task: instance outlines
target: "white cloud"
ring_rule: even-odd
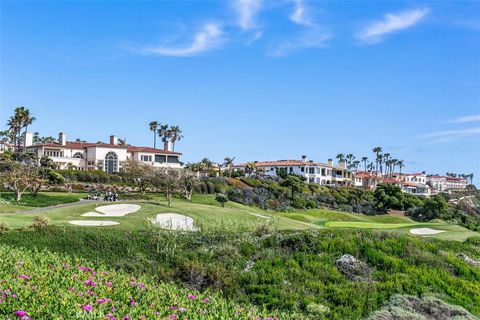
[[[214,23],[208,23],[203,25],[201,29],[196,33],[194,35],[191,43],[178,46],[164,46],[162,45],[144,49],[142,53],[148,54],[183,57],[191,56],[217,48],[221,45],[223,32],[218,24]]]
[[[307,9],[303,1],[304,0],[294,0],[295,4],[294,11],[289,15],[289,19],[295,23],[308,26],[312,24],[312,23],[309,18],[307,13]]]
[[[462,117],[457,118],[450,121],[452,123],[464,123],[469,122],[480,121],[480,114],[476,114],[474,115],[470,115]]]
[[[423,20],[423,18],[431,11],[427,8],[420,9],[410,10],[394,14],[390,13],[386,14],[383,20],[374,22],[366,26],[361,32],[357,34],[357,38],[362,41],[372,43],[379,43],[387,35],[394,32],[406,29],[413,26]]]
[[[255,19],[256,15],[260,12],[262,5],[262,0],[235,0],[233,5],[235,10],[237,14],[237,22],[242,30],[250,30],[256,28]]]
[[[447,142],[476,136],[480,135],[480,126],[475,128],[461,129],[437,132],[420,136],[424,138],[429,138],[433,140],[433,142]]]
[[[325,46],[326,41],[327,41],[333,37],[331,35],[323,31],[318,27],[314,27],[314,28],[294,39],[286,41],[282,43],[273,50],[270,54],[272,56],[276,56],[276,57],[288,55],[289,54],[303,49],[316,48],[320,48]]]

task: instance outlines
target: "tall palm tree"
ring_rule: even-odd
[[[32,124],[36,119],[35,117],[31,115],[30,110],[23,107],[24,108],[22,113],[23,123],[25,129],[24,133],[26,133],[28,129],[28,126]]]
[[[391,162],[389,161],[390,159],[390,153],[387,153],[383,154],[383,161],[385,165],[385,174],[387,174],[388,169],[389,165]],[[389,163],[388,165],[387,162]]]
[[[403,168],[405,167],[404,162],[404,160],[399,160],[397,163],[399,167],[399,172],[400,176],[402,172],[402,168]]]
[[[366,173],[367,169],[367,165],[368,157],[365,156],[361,158],[361,159],[364,164],[364,170]]]
[[[382,147],[379,146],[372,149],[372,150],[376,155],[376,165],[375,170],[378,171],[380,163],[381,156],[381,152],[383,151]]]
[[[367,166],[367,169],[370,171],[368,172],[372,172],[375,166],[373,162],[370,162]]]
[[[338,154],[337,153],[336,159],[337,157],[338,161],[344,161],[345,159],[345,155],[342,153]]]
[[[162,140],[164,142],[168,141],[171,137],[171,132],[168,124],[160,124],[158,129],[157,130],[158,135]]]
[[[179,141],[184,137],[180,128],[178,125],[174,125],[176,126],[171,126],[170,131],[171,140],[172,144],[173,152],[175,149],[175,142],[178,141]]]
[[[157,121],[151,121],[149,124],[149,130],[153,132],[154,142],[154,150],[156,147],[156,141],[157,133],[157,129],[159,125],[159,122]]]
[[[348,164],[352,164],[352,163],[355,158],[356,157],[352,154],[348,154],[347,156],[346,154],[346,159],[348,162]]]

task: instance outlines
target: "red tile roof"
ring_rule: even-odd
[[[266,161],[254,162],[254,165],[258,167],[267,167],[274,166],[272,167],[279,166],[277,167],[286,166],[322,166],[331,168],[335,167],[324,163],[312,162],[307,161],[307,162],[300,160],[278,160],[276,161]],[[246,163],[242,163],[244,164],[238,164],[233,167],[244,167],[248,164]]]
[[[82,149],[92,147],[127,149],[128,152],[142,152],[147,153],[166,154],[170,154],[181,155],[181,153],[166,150],[162,149],[155,149],[150,147],[130,146],[126,146],[118,145],[103,143],[77,142],[66,142],[66,145],[64,146],[59,143],[46,143],[34,145],[29,147],[37,147],[39,146],[53,148],[59,148]]]

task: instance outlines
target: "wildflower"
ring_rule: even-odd
[[[184,312],[188,309],[182,307],[178,309],[178,311],[183,313]]]
[[[123,320],[130,320],[130,317],[127,315],[123,317]]]
[[[133,306],[137,305],[137,302],[136,301],[132,299],[130,302],[131,305]]]
[[[82,308],[83,310],[89,312],[93,310],[93,307],[89,304],[85,305],[83,305]]]
[[[175,314],[172,314],[170,317],[170,319],[176,319],[179,317]]]
[[[29,280],[30,278],[30,276],[24,275],[23,274],[19,276],[19,278],[25,280]]]
[[[112,282],[110,281],[109,280],[106,284],[107,287],[112,287]]]
[[[210,301],[208,297],[205,297],[202,301],[202,302],[207,303]]]
[[[196,300],[197,298],[197,296],[192,294],[188,294],[188,299],[192,300]]]
[[[19,317],[23,317],[28,315],[28,313],[26,311],[22,310],[17,310],[15,313],[16,316]]]
[[[137,284],[134,282],[130,282],[130,286],[133,287]]]
[[[78,269],[82,271],[89,271],[87,272],[92,271],[92,269],[88,267],[82,266],[78,266]]]
[[[142,283],[139,283],[137,284],[139,288],[144,289],[147,287]]]
[[[97,303],[100,304],[102,304],[110,302],[110,299],[106,298],[102,298],[104,299],[97,299]]]
[[[90,286],[95,287],[97,286],[95,282],[94,283],[91,279],[87,279],[89,280],[84,281],[84,284]]]

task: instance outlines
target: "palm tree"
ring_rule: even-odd
[[[26,134],[27,130],[28,130],[28,126],[32,124],[36,119],[34,116],[32,116],[29,109],[24,108],[22,113],[23,123],[25,129],[24,133]]]
[[[235,157],[225,157],[224,160],[223,165],[228,169],[229,173],[229,177],[231,177],[232,173],[232,166],[235,159]]]
[[[405,167],[404,162],[404,160],[399,160],[397,163],[399,167],[399,172],[400,176],[402,172],[402,168],[403,168]]]
[[[170,131],[169,129],[170,133],[171,139],[173,151],[175,151],[175,142],[178,141],[179,141],[184,137],[180,128],[178,125],[174,125],[176,126],[171,126]]]
[[[364,170],[366,173],[367,169],[367,165],[368,157],[365,156],[361,158],[361,159],[364,164]]]
[[[156,148],[156,142],[157,132],[157,128],[159,124],[159,122],[157,121],[151,121],[149,124],[149,130],[153,132],[154,142],[154,146],[152,147]]]
[[[371,162],[367,165],[367,169],[370,171],[368,172],[372,172],[374,168],[374,164],[375,163]]]
[[[344,161],[345,159],[345,155],[342,153],[338,154],[337,153],[336,159],[337,157],[338,161]]]
[[[391,162],[389,161],[390,159],[390,153],[387,153],[383,154],[383,161],[385,164],[385,174],[387,174],[388,169],[389,165]],[[388,165],[387,162],[389,163]]]
[[[119,138],[118,141],[118,145],[126,147],[128,147],[131,145],[126,142],[126,138],[122,139]]]
[[[356,160],[352,162],[352,166],[355,168],[355,172],[358,172],[358,167],[360,163],[360,161],[358,160]]]
[[[346,159],[348,162],[348,164],[352,164],[352,162],[355,158],[356,157],[352,154],[348,154],[347,156],[346,154]]]
[[[383,151],[382,147],[379,146],[372,149],[372,150],[376,155],[376,165],[375,170],[378,171],[379,167],[380,164],[381,166],[380,159],[382,159],[381,154],[382,150]]]
[[[162,140],[164,142],[168,141],[171,137],[171,132],[168,124],[160,124],[158,129],[157,130],[158,135]]]
[[[470,183],[471,184],[473,184],[473,179],[474,175],[472,172],[470,175],[469,173]]]

